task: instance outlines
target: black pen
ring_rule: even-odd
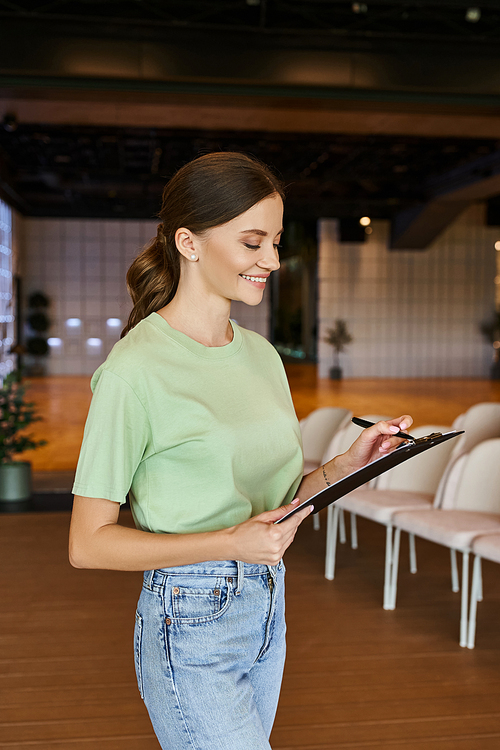
[[[376,424],[360,418],[353,417],[351,421],[355,424],[363,428],[368,428]],[[406,439],[415,442],[415,438],[410,435],[400,431],[393,434],[392,437],[398,437]]]

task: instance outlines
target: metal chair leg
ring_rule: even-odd
[[[400,543],[401,529],[396,527],[394,533],[391,574],[390,589],[390,609],[392,610],[396,609],[397,587]]]
[[[344,513],[343,509],[340,509],[339,516],[339,541],[341,544],[345,544],[346,540],[346,535],[345,520]]]
[[[456,593],[460,590],[459,584],[458,571],[457,563],[456,550],[450,548],[451,564],[452,591]]]
[[[356,514],[351,512],[350,516],[351,528],[351,549],[357,549],[358,547],[357,525],[357,521]]]
[[[476,621],[477,611],[477,602],[480,601],[479,597],[482,587],[482,581],[481,560],[480,556],[476,555],[474,560],[470,602],[469,619],[468,630],[467,647],[472,650],[475,646]]]
[[[392,545],[392,526],[388,525],[386,528],[386,544],[385,563],[384,584],[383,607],[386,610],[392,609],[391,585],[392,561],[393,554]]]
[[[313,515],[313,529],[316,531],[320,530],[320,518],[319,513],[317,513]]]
[[[333,504],[328,507],[327,530],[327,540],[325,566],[325,577],[329,580],[333,580],[335,572],[336,551],[338,528],[339,508]]]
[[[467,645],[468,614],[467,612],[468,606],[468,587],[469,565],[469,552],[464,551],[462,558],[462,585],[461,608],[460,635],[460,647],[466,647]]]
[[[409,545],[410,567],[410,573],[415,574],[417,571],[416,547],[415,544],[415,535],[411,533],[409,535]]]

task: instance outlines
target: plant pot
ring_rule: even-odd
[[[0,503],[4,506],[11,503],[18,503],[29,500],[31,496],[31,462],[20,461],[0,464]]]
[[[342,368],[339,366],[334,366],[330,368],[329,373],[330,379],[332,379],[337,380],[342,379]]]

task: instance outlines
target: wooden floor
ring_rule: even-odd
[[[312,365],[288,365],[287,369],[294,401],[299,419],[320,406],[339,406],[348,408],[358,414],[384,414],[397,416],[404,413],[411,413],[416,424],[450,424],[459,413],[475,403],[482,401],[500,401],[500,381],[455,379],[353,379],[340,381],[320,380],[316,379],[316,367]],[[31,430],[36,436],[48,440],[48,445],[28,455],[36,472],[73,471],[76,466],[86,416],[91,398],[88,376],[59,376],[47,378],[31,379],[28,395],[36,404],[43,421],[33,425]]]
[[[459,596],[450,591],[448,552],[442,547],[418,541],[419,573],[411,576],[402,564],[397,610],[388,613],[381,608],[385,530],[359,518],[360,549],[339,548],[336,581],[324,580],[324,522],[320,532],[314,532],[308,518],[287,554],[288,657],[279,709],[272,740],[273,750],[335,750],[339,748],[382,750],[500,750],[500,566],[484,563],[484,600],[479,606],[476,650],[471,651],[458,647]],[[136,687],[132,653],[132,637],[135,606],[141,583],[141,574],[74,570],[67,561],[68,512],[1,515],[0,620],[0,748],[24,750],[159,750]],[[416,423],[451,422],[456,415],[478,400],[500,401],[500,384],[488,381],[358,380],[317,383],[312,366],[289,367],[293,395],[299,418],[321,405],[343,405],[359,413],[412,413]],[[33,381],[31,394],[46,418],[36,426],[39,435],[49,439],[50,445],[30,455],[38,472],[73,471],[89,400],[88,378],[55,378]],[[129,514],[124,513],[123,522],[132,523]]]
[[[484,601],[479,605],[477,645],[473,652],[458,646],[459,596],[451,591],[447,550],[421,541],[417,545],[420,570],[415,576],[402,569],[397,610],[388,613],[381,608],[384,536],[382,528],[359,519],[360,549],[340,548],[337,577],[332,583],[323,578],[324,531],[314,532],[309,518],[286,556],[287,585],[288,657],[279,710],[272,738],[273,750],[336,750],[342,748],[380,750],[498,750],[500,742],[500,567],[484,564]],[[141,574],[73,570],[65,560],[69,513],[15,514],[0,518],[0,547],[3,561],[0,571],[0,707],[0,748],[23,750],[160,750],[137,690],[133,665],[132,640],[135,605],[141,582]]]

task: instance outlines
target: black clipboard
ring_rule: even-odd
[[[387,455],[377,459],[322,490],[294,508],[274,524],[279,524],[309,505],[314,505],[313,515],[332,503],[387,471],[415,456],[420,454],[429,449],[446,441],[454,438],[464,433],[463,431],[452,431],[445,433],[435,433],[404,443]]]

